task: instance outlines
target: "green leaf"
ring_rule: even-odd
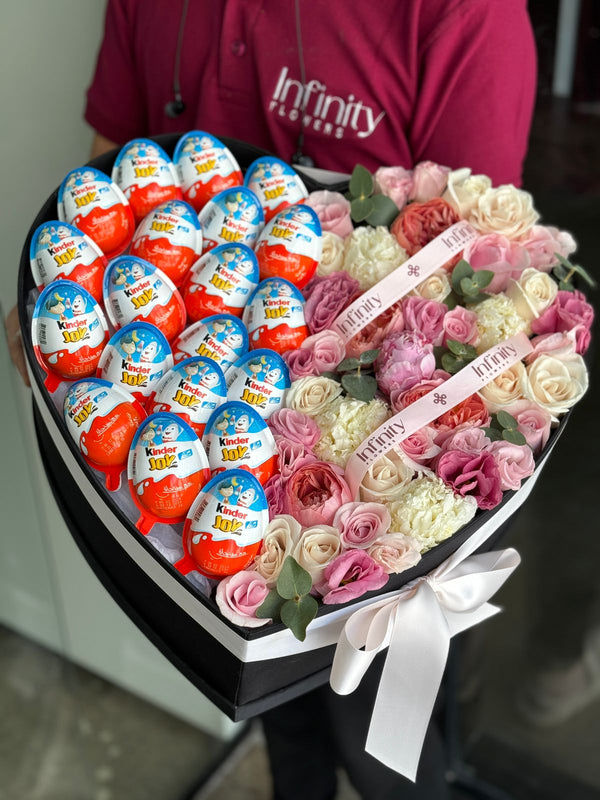
[[[470,299],[471,296],[476,296],[479,292],[479,288],[473,279],[468,277],[464,277],[460,282],[460,291],[466,299]]]
[[[559,265],[554,267],[552,271],[555,277],[559,280],[565,279],[567,276],[569,271],[563,265]]]
[[[368,375],[351,373],[347,373],[342,376],[341,384],[348,394],[356,399],[367,402],[372,400],[377,390],[377,381],[372,375]]]
[[[574,272],[581,276],[593,289],[597,286],[596,282],[588,272],[581,265],[574,264],[560,254],[558,253],[553,253],[561,265],[569,271],[567,272]],[[567,275],[560,275],[561,279]],[[555,268],[555,271],[559,268]]]
[[[364,166],[357,164],[352,173],[349,184],[349,191],[353,198],[357,198],[366,197],[372,194],[374,189],[374,182],[373,177],[369,171]]]
[[[559,289],[565,291],[574,292],[575,288],[573,284],[562,279],[559,283]]]
[[[490,270],[479,270],[474,273],[473,280],[480,289],[484,288],[490,284],[494,277],[494,272]]]
[[[466,355],[466,348],[465,344],[458,341],[449,339],[446,343],[447,347],[450,351],[456,355],[461,356]]]
[[[464,361],[460,358],[456,356],[451,353],[445,353],[441,359],[442,366],[444,370],[451,374],[454,374],[460,370],[464,364]]]
[[[336,370],[339,372],[344,372],[352,370],[356,370],[361,364],[358,358],[345,358],[337,365]]]
[[[451,284],[455,291],[460,293],[460,284],[462,279],[466,277],[471,277],[474,273],[474,271],[465,259],[461,259],[452,271],[451,280]]]
[[[496,415],[497,420],[499,425],[504,429],[512,429],[514,430],[518,428],[518,423],[516,419],[511,415],[507,412],[503,410],[499,410]]]
[[[285,600],[279,595],[278,591],[274,587],[269,593],[261,605],[256,609],[256,616],[262,619],[267,618],[279,621],[281,608]]]
[[[502,438],[507,441],[513,444],[518,445],[526,445],[526,438],[520,431],[511,429],[507,429],[502,432]]]
[[[377,358],[379,354],[379,349],[372,350],[367,350],[360,354],[359,359],[361,365],[365,365],[372,364]]]
[[[399,214],[399,210],[395,203],[388,196],[381,194],[376,194],[371,197],[373,208],[367,218],[367,222],[374,227],[379,226],[384,226],[389,227]]]
[[[283,564],[277,583],[277,591],[282,598],[289,600],[308,593],[312,586],[312,580],[309,573],[300,566],[292,556],[287,556]]]
[[[501,433],[495,428],[489,427],[487,428],[482,428],[483,431],[488,438],[492,441],[496,441],[501,439]]]
[[[308,594],[297,600],[299,601],[289,600],[283,604],[281,611],[281,620],[291,631],[296,638],[300,641],[304,641],[307,627],[317,614],[318,608],[318,604],[315,598]]]
[[[465,302],[471,305],[475,305],[489,298],[491,296],[486,293],[479,293],[478,295],[465,297]]]
[[[328,371],[326,371],[320,374],[322,375],[320,376],[324,377],[340,382],[340,378],[336,372]]]
[[[361,222],[366,220],[373,208],[373,202],[371,198],[367,197],[363,198],[356,198],[351,201],[351,217],[356,222]]]
[[[446,298],[444,298],[442,302],[447,306],[448,310],[453,310],[459,303],[459,298],[453,290]]]

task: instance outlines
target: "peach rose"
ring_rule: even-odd
[[[460,219],[455,210],[445,201],[438,196],[424,203],[412,203],[403,210],[393,223],[390,230],[402,248],[411,256]]]

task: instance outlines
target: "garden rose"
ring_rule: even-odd
[[[452,171],[448,176],[447,187],[442,197],[453,207],[460,217],[468,220],[472,209],[476,207],[479,199],[492,185],[491,179],[485,175],[472,175],[469,167]]]
[[[216,591],[216,601],[222,615],[227,619],[235,624],[247,627],[258,627],[272,621],[271,619],[260,619],[255,616],[257,608],[263,603],[270,590],[265,578],[255,571],[245,570],[224,578],[218,583]]]
[[[446,346],[448,339],[456,341],[476,347],[479,342],[480,336],[477,324],[477,315],[473,312],[461,306],[457,306],[445,314],[443,321],[443,338],[442,343]]]
[[[325,231],[322,235],[322,251],[321,258],[317,267],[316,275],[320,277],[324,277],[336,271],[342,270],[343,266],[345,245],[343,239],[335,233]]]
[[[365,351],[378,349],[381,343],[389,334],[404,330],[404,320],[402,312],[402,302],[398,301],[374,320],[368,324],[346,344],[346,355],[349,357],[358,357]]]
[[[527,445],[532,449],[534,455],[538,455],[542,450],[549,438],[552,418],[550,414],[536,403],[530,400],[524,399],[511,404],[506,410],[516,419],[518,425],[518,429],[525,437]]]
[[[577,290],[571,292],[559,290],[554,301],[539,318],[531,323],[531,330],[535,333],[539,334],[559,332],[565,332],[582,325],[583,332],[589,332],[594,318],[594,312],[592,307],[587,301],[584,294]],[[589,345],[589,336],[578,335],[577,352],[583,355]]]
[[[426,341],[434,345],[440,345],[442,340],[444,317],[448,310],[446,304],[418,297],[410,296],[403,299],[402,304],[405,330],[411,330],[420,333]]]
[[[433,346],[427,341],[423,335],[415,331],[404,331],[389,335],[383,342],[376,363],[376,371],[379,388],[389,395],[392,390],[405,391],[423,380],[431,377],[435,369],[435,357],[433,353]]]
[[[548,272],[559,263],[555,254],[558,253],[566,258],[575,251],[577,246],[572,236],[567,232],[561,232],[556,227],[538,225],[534,225],[525,237],[521,239],[520,243],[529,253],[531,267],[541,271]]]
[[[343,476],[343,470],[337,466],[324,462],[316,461],[298,469],[285,484],[285,513],[289,513],[304,526],[324,524],[330,525],[338,508],[343,504],[352,500],[350,490]]]
[[[468,495],[474,497],[480,509],[492,509],[502,501],[501,478],[494,456],[489,453],[472,454],[457,450],[450,450],[442,454],[438,460],[436,470],[439,477],[456,492],[463,497]]]
[[[468,219],[473,226],[483,233],[494,233],[503,235],[511,239],[517,239],[526,235],[537,221],[540,216],[533,206],[533,197],[528,193],[509,184],[489,189],[479,197],[477,205],[472,210]]]
[[[404,571],[416,565],[420,560],[421,556],[414,540],[410,537],[400,533],[389,533],[377,539],[366,551],[383,569],[388,574],[396,574]]]
[[[323,604],[335,604],[344,603],[357,598],[368,592],[382,588],[388,582],[388,574],[365,552],[361,550],[349,550],[335,558],[324,570],[322,579],[317,586],[317,591],[323,595],[322,600]]]
[[[535,464],[531,448],[527,445],[515,445],[503,440],[499,440],[492,443],[489,449],[495,460],[499,471],[501,482],[501,487],[503,491],[520,489],[522,480],[534,473]]]
[[[293,382],[286,396],[286,403],[287,407],[311,417],[317,416],[330,403],[342,393],[342,387],[338,382],[322,376],[302,378]]]
[[[332,561],[341,551],[341,543],[338,530],[332,526],[323,524],[310,527],[304,530],[294,549],[293,556],[300,566],[304,568],[310,575],[314,585],[320,580],[326,565]]]
[[[406,205],[409,196],[412,192],[413,184],[413,172],[400,166],[393,166],[391,167],[382,167],[378,168],[374,175],[375,184],[379,192],[389,197],[396,205],[400,211]]]
[[[306,301],[304,309],[305,320],[312,334],[328,329],[336,318],[360,293],[359,283],[346,272],[339,271],[322,278],[316,277],[312,278],[303,291]]]
[[[376,539],[388,532],[391,520],[389,511],[383,504],[370,502],[349,502],[337,510],[332,524],[339,529],[342,549],[354,548],[366,549],[372,545]]]
[[[535,359],[527,368],[527,381],[525,387],[525,396],[535,402],[554,416],[563,414],[579,401],[588,389],[588,375],[585,363],[580,355],[576,355],[569,359],[559,359],[551,356],[543,355]]]
[[[327,190],[322,190],[310,193],[305,203],[315,210],[321,223],[322,230],[333,233],[342,238],[350,235],[354,229],[350,215],[350,203],[341,193]]]
[[[452,207],[441,198],[437,197],[423,203],[413,203],[405,207],[393,223],[390,230],[402,248],[411,256],[453,224],[459,221],[459,217]]]
[[[524,388],[526,380],[526,373],[524,364],[521,362],[517,362],[499,375],[481,389],[480,393],[484,400],[488,409],[491,413],[495,413],[518,400],[523,398]]]
[[[489,234],[479,237],[466,245],[464,252],[464,257],[475,271],[484,270],[491,270],[494,274],[492,281],[483,291],[490,293],[497,293],[505,290],[511,277],[516,279],[524,269],[530,265],[528,251],[520,244],[509,240],[506,236],[498,234]]]
[[[301,526],[294,518],[288,515],[280,515],[271,520],[265,531],[260,551],[254,562],[254,568],[265,580],[269,587],[275,586],[283,565],[285,558],[292,553],[301,535]]]
[[[418,203],[424,203],[436,197],[440,197],[446,188],[448,176],[451,171],[449,167],[443,166],[431,161],[418,162],[413,171],[413,185],[412,190],[409,195],[409,199]]]
[[[317,424],[310,416],[290,408],[281,408],[274,412],[268,420],[268,424],[273,434],[285,436],[289,439],[302,445],[308,449],[312,449],[320,437],[320,432]]]
[[[355,279],[359,282],[362,293],[391,273],[407,259],[407,254],[387,228],[380,226],[375,228],[368,226],[362,226],[355,229],[350,237],[346,241],[346,247],[344,261],[344,269]]]

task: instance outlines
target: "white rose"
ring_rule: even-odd
[[[555,417],[566,412],[581,399],[588,387],[588,375],[587,368],[583,359],[580,355],[575,354],[570,358],[559,359],[548,355],[539,355],[527,368],[527,380],[525,386],[525,397],[532,400]]]
[[[398,573],[416,565],[421,557],[416,543],[412,538],[401,533],[392,532],[379,537],[366,551],[384,570],[388,574]]]
[[[270,587],[275,585],[286,557],[291,554],[301,535],[301,526],[294,518],[288,515],[281,515],[273,518],[267,526],[259,554],[254,561],[254,568],[266,581]]]
[[[320,580],[327,564],[341,552],[341,543],[339,531],[335,527],[327,525],[317,525],[305,529],[293,552],[293,557],[311,576],[314,585]]]
[[[404,262],[408,257],[406,252],[398,243],[393,235],[383,226],[375,227],[364,226],[355,229],[351,235],[345,241],[344,270],[359,282],[361,291],[365,291],[389,274]]]
[[[505,293],[513,302],[520,316],[529,322],[537,317],[553,303],[558,291],[558,285],[549,275],[534,268],[527,268],[520,275],[518,281],[510,279]]]
[[[413,290],[409,294],[438,302],[442,302],[451,292],[451,287],[446,270],[442,268],[433,273],[421,283]]]
[[[491,179],[485,175],[471,175],[470,168],[461,168],[450,173],[446,190],[442,196],[459,214],[463,219],[468,219],[472,210],[477,204],[479,199],[492,185]]]
[[[488,189],[478,200],[477,204],[470,213],[468,219],[471,224],[484,234],[495,233],[503,235],[510,239],[516,239],[526,234],[533,226],[539,218],[538,212],[534,209],[532,195],[509,184],[494,188]]]
[[[479,393],[484,399],[486,406],[491,413],[495,413],[505,407],[523,398],[526,381],[526,370],[523,362],[517,362],[511,367],[499,375],[491,382],[486,385]]]
[[[342,387],[338,382],[325,377],[318,376],[314,377],[305,377],[293,382],[286,396],[286,407],[296,410],[311,417],[315,417],[320,413],[336,398],[342,393]]]
[[[323,277],[328,275],[343,268],[345,247],[343,239],[335,233],[329,232],[323,232],[322,237],[322,254],[316,272],[317,276]]]
[[[375,502],[392,501],[397,498],[405,485],[409,483],[415,474],[415,470],[405,459],[404,455],[391,449],[386,455],[381,457],[369,468],[360,485],[360,500],[367,502],[371,501]]]

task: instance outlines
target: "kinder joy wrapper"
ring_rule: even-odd
[[[273,350],[259,349],[246,354],[239,359],[227,372],[226,376],[227,388],[227,396],[229,401],[239,400],[250,405],[263,419],[267,419],[277,410],[282,407],[285,394],[290,385],[290,378],[287,366],[283,358]]]
[[[224,372],[242,355],[248,351],[248,335],[245,327],[239,318],[231,315],[222,314],[210,316],[188,327],[176,340],[173,344],[173,355],[176,363],[185,358],[198,355],[205,356],[214,360]]]
[[[166,338],[156,326],[148,323],[137,321],[125,326],[116,332],[109,341],[102,354],[98,367],[98,376],[110,381],[134,395],[140,402],[145,403],[154,393],[161,379],[174,364],[170,346]]]
[[[123,192],[130,204],[136,225],[154,208],[165,201],[182,198],[179,178],[174,165],[165,151],[156,143],[144,138],[139,138],[130,141],[121,149],[114,163],[111,178]]]
[[[107,261],[100,249],[92,239],[74,226],[57,220],[51,220],[40,225],[33,234],[30,246],[30,264],[33,277],[39,291],[54,280],[67,279],[77,283],[88,291],[98,303],[102,301],[102,283]]]
[[[280,353],[293,349],[297,349],[308,335],[304,314],[304,298],[298,289],[290,282],[281,278],[270,278],[261,282],[250,299],[244,311],[243,320],[248,330],[251,349],[265,347]]]
[[[150,412],[169,411],[181,417],[191,426],[200,438],[203,434],[207,421],[213,412],[226,401],[227,389],[223,372],[216,362],[206,357],[197,356],[181,361],[167,373],[159,383],[153,400],[148,406]]]
[[[126,251],[136,228],[133,213],[124,193],[107,175],[92,167],[83,167],[69,172],[58,189],[58,215],[60,220],[74,225],[93,240],[109,260]]]
[[[258,263],[254,252],[246,245],[222,245],[206,253],[192,268],[181,291],[186,307],[189,319],[196,321],[213,314],[226,313],[241,317],[243,309],[259,281]]]
[[[45,385],[49,392],[54,392],[63,379],[74,380],[95,374],[102,351],[108,338],[108,327],[101,308],[87,291],[74,282],[67,280],[59,280],[53,282],[41,292],[35,306],[32,319],[32,338],[34,350],[38,362],[47,374]]]
[[[266,225],[259,237],[255,247],[256,256],[259,264],[261,280],[271,277],[283,277],[299,288],[304,287],[315,273],[322,254],[322,238],[320,221],[315,211],[310,207],[303,204],[296,204],[282,210]]]
[[[129,449],[135,433],[146,416],[145,410],[130,394],[111,382],[96,378],[77,381],[68,390],[64,398],[63,410],[66,426],[88,464],[106,475],[106,486],[111,491],[119,490],[121,481],[121,474],[127,464]]]
[[[258,235],[264,224],[264,215],[259,200],[253,192],[241,185],[221,192],[210,200],[199,214],[198,218],[203,230],[203,253],[223,244],[245,244],[253,248]]]
[[[190,269],[202,254],[202,231],[196,214],[192,206],[182,200],[165,202],[153,210],[145,217],[136,230],[130,249],[131,254],[147,260],[163,271],[177,287],[181,285]]]
[[[235,158],[228,148],[219,140],[210,134],[202,131],[191,131],[181,137],[176,146],[174,156],[182,186],[184,199],[189,202],[198,213],[212,197],[229,188],[243,184],[243,175]]]
[[[184,557],[174,565],[181,572],[185,574],[196,569],[208,577],[219,578],[236,573],[248,566],[259,550],[268,521],[268,508],[263,488],[255,477],[245,470],[232,469],[215,476],[203,488],[190,509],[185,522],[183,536]]]
[[[112,261],[105,272],[103,288],[104,304],[111,324],[117,329],[128,323],[139,320],[151,323],[160,329],[166,338],[171,341],[184,329],[186,320],[185,306],[182,298],[170,279],[161,271],[145,260],[134,256],[123,256]]]
[[[236,468],[249,470],[262,485],[273,475],[277,468],[277,447],[272,433],[261,415],[246,403],[234,401],[226,403],[215,411],[207,423],[205,433],[202,441],[208,458],[210,468],[213,475],[228,469]]]
[[[281,210],[290,205],[300,203],[308,197],[308,192],[300,176],[285,162],[275,157],[267,156],[256,159],[248,168],[245,176],[244,185],[256,194],[262,206],[266,223]]]
[[[135,526],[146,535],[156,522],[172,524],[182,521],[201,487],[210,477],[207,458],[198,436],[186,422],[172,413],[162,412],[150,416],[138,429],[131,444],[128,461],[128,479],[131,496],[141,515]]]

